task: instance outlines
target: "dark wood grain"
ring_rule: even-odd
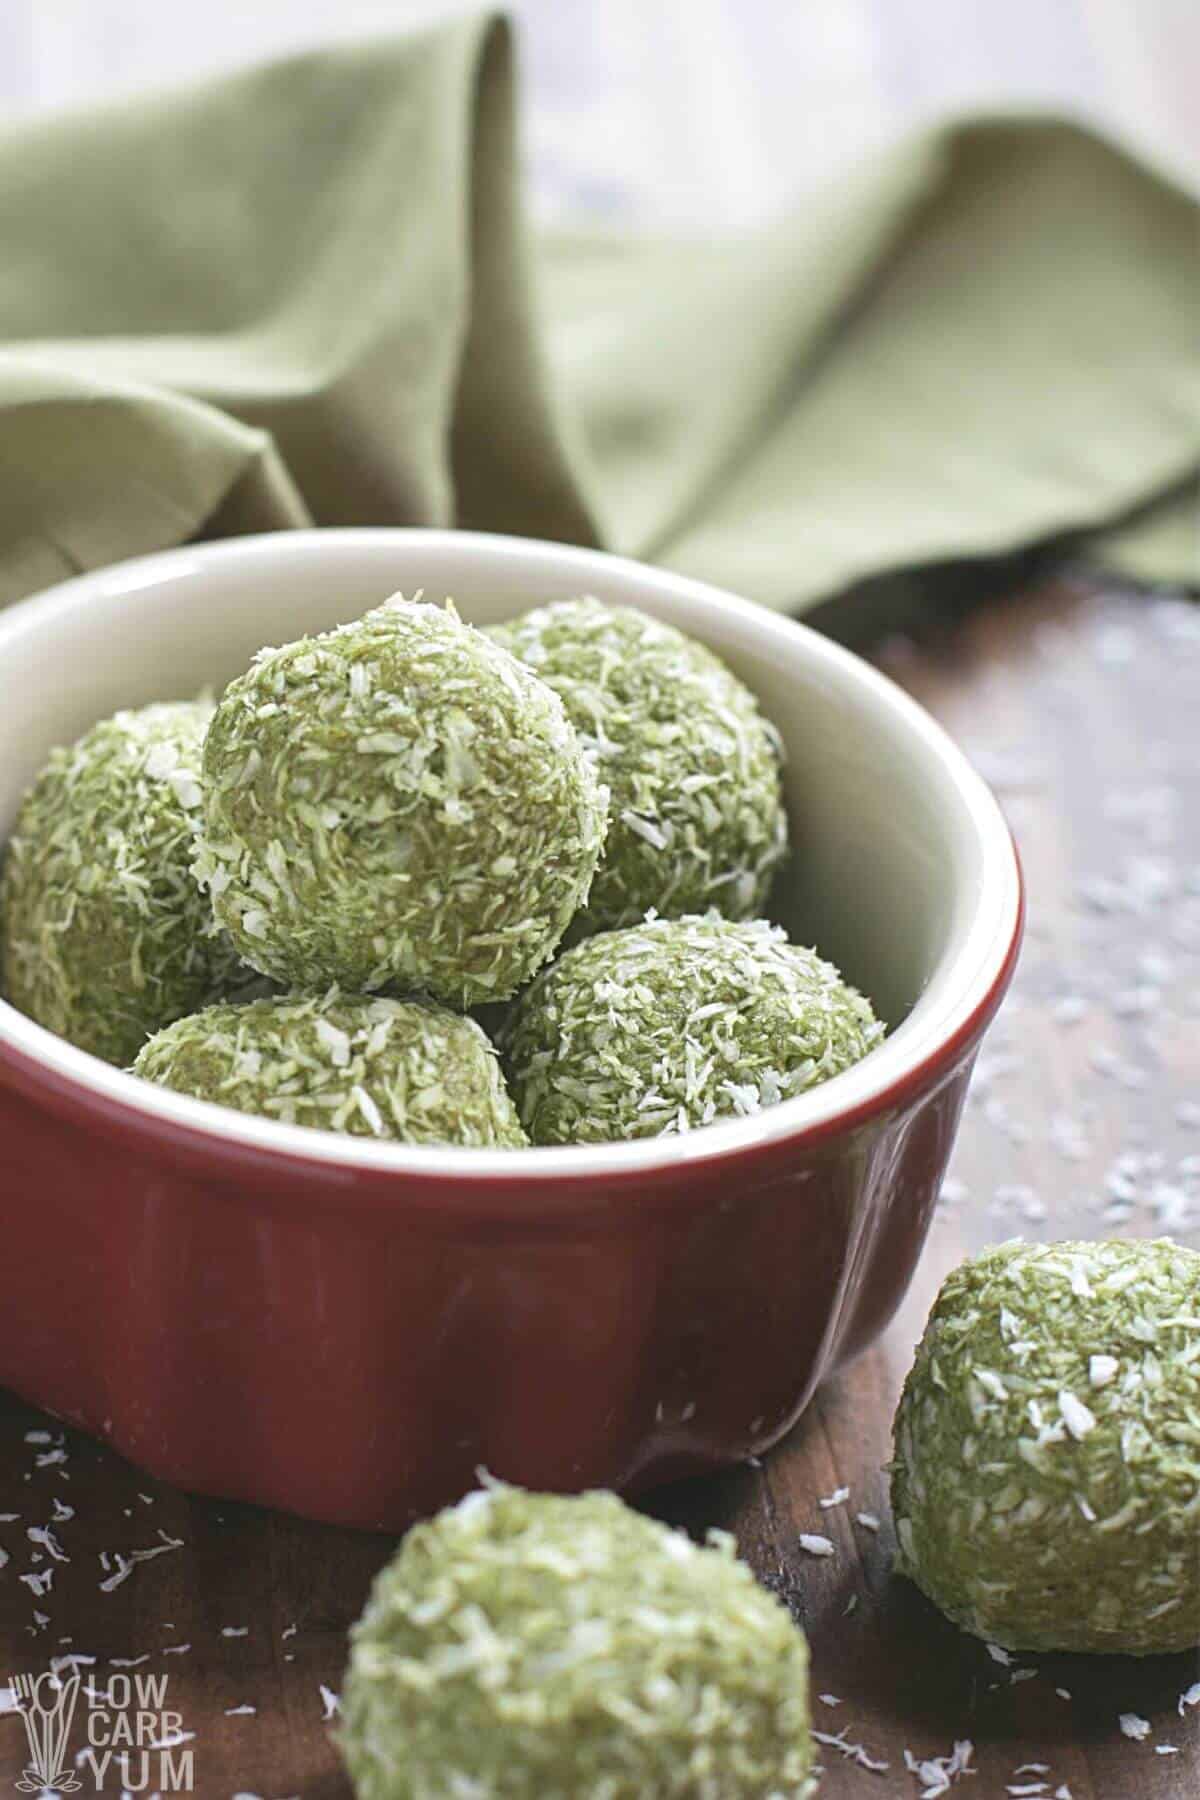
[[[876,649],[880,662],[941,717],[996,782],[1018,830],[1030,884],[1031,932],[1014,995],[986,1046],[950,1184],[915,1285],[883,1342],[826,1387],[790,1438],[763,1464],[654,1495],[651,1509],[698,1532],[714,1524],[735,1530],[744,1556],[805,1622],[814,1659],[814,1702],[815,1724],[889,1765],[878,1773],[825,1746],[824,1800],[922,1793],[904,1758],[946,1756],[956,1739],[971,1739],[977,1771],[950,1791],[1004,1800],[1010,1785],[1066,1786],[1073,1800],[1193,1800],[1200,1787],[1200,1707],[1178,1714],[1178,1698],[1200,1675],[1198,1658],[1126,1659],[1019,1658],[1008,1668],[946,1623],[908,1584],[893,1578],[885,1476],[890,1418],[917,1334],[941,1276],[967,1251],[999,1237],[1169,1233],[1200,1247],[1200,1075],[1200,611],[1061,583],[978,606],[963,622]],[[103,1684],[119,1659],[147,1657],[140,1669],[166,1673],[194,1754],[198,1794],[346,1800],[320,1689],[340,1687],[347,1630],[390,1543],[247,1508],[195,1500],[142,1478],[115,1457],[11,1399],[0,1403],[0,1512],[19,1516],[0,1523],[0,1678],[68,1653],[97,1658],[83,1670]],[[19,1577],[51,1566],[25,1534],[66,1507],[74,1513],[53,1526],[68,1561],[54,1563],[51,1592],[39,1599]],[[105,1593],[102,1554],[154,1546],[180,1540]],[[0,1794],[17,1778],[25,1753],[20,1722],[0,1715]],[[801,1531],[828,1534],[837,1554],[815,1559],[798,1546]],[[1121,1713],[1148,1719],[1151,1735],[1138,1743],[1121,1734]],[[823,1511],[818,1502],[844,1486],[849,1501]],[[879,1516],[877,1533],[854,1521],[860,1510]],[[67,1460],[37,1466],[61,1441]]]

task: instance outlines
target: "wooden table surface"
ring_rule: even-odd
[[[1078,1800],[1192,1800],[1200,1790],[1200,1706],[1179,1704],[1200,1675],[1197,1656],[1145,1660],[1019,1657],[1006,1667],[941,1619],[911,1586],[893,1577],[885,1478],[890,1415],[937,1281],[964,1253],[998,1237],[1169,1233],[1200,1248],[1200,608],[1061,582],[985,602],[920,645],[897,639],[875,648],[878,659],[940,717],[997,787],[1018,831],[1030,883],[1030,933],[1015,990],[984,1050],[947,1190],[913,1291],[883,1341],[826,1389],[766,1463],[655,1495],[653,1511],[693,1528],[729,1527],[755,1571],[795,1609],[813,1644],[815,1723],[824,1740],[822,1800],[963,1793],[975,1800],[1063,1796]],[[116,1457],[18,1402],[0,1404],[0,1677],[74,1654],[87,1676],[164,1673],[194,1756],[195,1791],[209,1800],[344,1800],[348,1792],[323,1722],[342,1677],[346,1632],[391,1544],[386,1539],[324,1528],[246,1507],[195,1500],[141,1477]],[[0,1715],[0,1794],[18,1777],[26,1754],[21,1722]],[[971,1740],[973,1773],[943,1788],[930,1764],[960,1740]],[[114,1585],[112,1553],[160,1548]],[[831,1536],[836,1556],[817,1560],[799,1549],[800,1532]],[[1140,1740],[1122,1733],[1121,1714],[1148,1722]],[[28,1532],[50,1524],[61,1560]],[[850,1500],[825,1510],[818,1501],[844,1486]],[[853,1522],[861,1510],[880,1515],[878,1533]]]

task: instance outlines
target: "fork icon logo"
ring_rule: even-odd
[[[37,1675],[14,1675],[10,1680],[12,1695],[22,1715],[30,1752],[30,1763],[15,1785],[23,1793],[43,1793],[48,1789],[63,1793],[78,1791],[82,1784],[72,1769],[66,1766],[67,1745],[80,1685],[78,1673],[62,1679],[48,1672]]]

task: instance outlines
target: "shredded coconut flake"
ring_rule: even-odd
[[[1096,1417],[1087,1406],[1068,1390],[1061,1390],[1058,1397],[1059,1408],[1068,1430],[1073,1438],[1080,1440],[1096,1427]]]
[[[882,1774],[888,1772],[889,1766],[888,1761],[873,1758],[860,1743],[850,1741],[847,1728],[837,1735],[826,1734],[814,1729],[811,1733],[812,1738],[818,1743],[837,1750],[843,1757],[870,1772]]]
[[[904,1753],[905,1766],[921,1784],[921,1800],[937,1800],[947,1792],[960,1775],[972,1775],[976,1772],[971,1766],[974,1754],[974,1746],[972,1740],[956,1740],[950,1753],[947,1757],[919,1759],[906,1749]]]

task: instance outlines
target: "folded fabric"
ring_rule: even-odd
[[[770,231],[729,241],[647,242],[586,233],[534,244],[522,222],[510,34],[504,20],[481,15],[398,40],[310,53],[195,90],[8,130],[0,147],[0,604],[95,565],[202,536],[305,524],[450,524],[606,545],[714,580],[777,606],[799,609],[879,573],[1007,552],[1066,533],[1088,532],[1116,565],[1157,580],[1194,580],[1200,435],[1200,213],[1191,195],[1082,126],[1043,117],[992,117],[949,124],[859,166]]]

